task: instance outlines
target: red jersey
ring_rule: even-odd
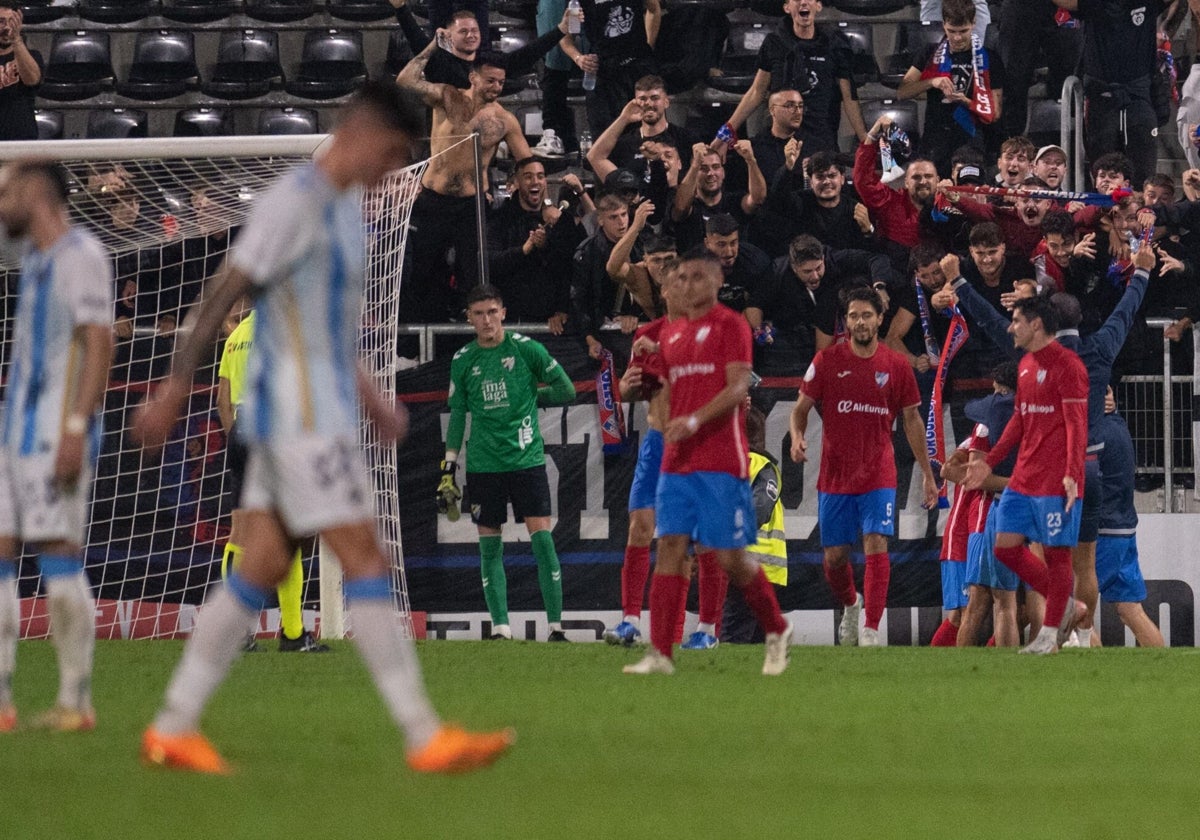
[[[660,352],[651,353],[639,352],[632,355],[630,364],[641,367],[643,372],[643,387],[648,393],[660,387],[666,376],[666,372]],[[660,339],[662,329],[668,322],[667,317],[663,316],[639,327],[634,334],[634,341],[643,336],[657,343]]]
[[[1066,475],[1074,478],[1081,499],[1084,492],[1084,461],[1087,438],[1087,408],[1088,380],[1086,368],[1077,355],[1053,340],[1045,347],[1034,353],[1026,353],[1020,362],[1014,412],[997,444],[987,457],[987,463],[994,468],[1019,444],[1017,461],[1008,486],[1015,491],[1030,496],[1058,496],[1063,494],[1062,480]]]
[[[969,524],[968,529],[969,534],[981,534],[985,531],[987,517],[995,497],[994,493],[980,490],[975,492],[979,494],[975,506],[968,511]],[[970,451],[987,454],[991,448],[989,441],[989,428],[983,424],[977,424],[972,439]]]
[[[660,334],[660,353],[664,362],[670,389],[670,418],[686,417],[710,402],[726,385],[726,365],[740,362],[750,367],[752,360],[752,341],[750,328],[744,317],[721,304],[717,304],[704,315],[694,320],[681,318],[664,325]],[[744,479],[748,478],[749,449],[746,437],[743,413],[740,406],[728,414],[704,424],[685,441],[666,444],[661,468],[664,473],[723,472]]]
[[[872,357],[862,358],[854,354],[849,343],[833,345],[818,353],[805,375],[800,391],[822,407],[823,446],[817,486],[820,492],[857,495],[879,489],[896,487],[897,474],[892,443],[892,427],[895,419],[904,409],[921,404],[913,369],[904,357],[880,343]]]
[[[955,485],[953,499],[948,515],[944,531],[939,560],[960,562],[965,561],[967,553],[967,539],[970,532],[971,516],[971,509],[977,505],[978,497],[982,492],[978,490],[966,490],[960,485]],[[972,433],[957,449],[969,452],[975,437]]]

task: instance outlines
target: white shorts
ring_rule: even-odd
[[[81,475],[73,487],[63,490],[53,480],[55,452],[19,455],[11,450],[0,448],[0,535],[13,537],[27,543],[67,542],[81,546],[85,544],[94,471],[94,462],[85,455]]]
[[[274,510],[279,514],[291,537],[310,536],[336,526],[372,520],[375,515],[372,480],[357,439],[304,435],[299,437],[250,444],[240,506],[247,510]]]

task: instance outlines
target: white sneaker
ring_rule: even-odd
[[[1021,649],[1017,652],[1021,654],[1043,655],[1054,654],[1058,652],[1059,648],[1055,640],[1055,631],[1046,632],[1047,628],[1043,628],[1030,644]]]
[[[863,604],[862,593],[857,593],[855,604],[845,607],[839,628],[838,635],[839,644],[843,646],[855,646],[859,644],[859,621]]]
[[[623,667],[623,674],[659,674],[672,675],[675,670],[672,660],[662,654],[656,649],[651,647],[643,658],[639,662]]]
[[[765,657],[762,670],[763,675],[774,676],[782,674],[786,670],[789,659],[789,651],[794,632],[793,624],[788,620],[786,628],[782,633],[768,633],[765,638]]]
[[[879,636],[879,631],[876,629],[864,627],[860,632],[858,643],[859,647],[881,647],[885,646]]]
[[[532,149],[532,153],[536,156],[546,158],[555,158],[562,157],[565,153],[565,149],[561,139],[557,136],[555,130],[546,128],[544,131],[537,145]]]
[[[1080,648],[1082,645],[1076,631],[1072,631],[1067,640],[1063,643],[1062,648]]]
[[[1067,640],[1069,635],[1075,624],[1086,615],[1087,609],[1085,604],[1072,596],[1068,598],[1062,619],[1057,629],[1056,642],[1058,647],[1062,647]]]

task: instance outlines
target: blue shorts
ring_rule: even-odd
[[[664,446],[664,440],[661,431],[648,428],[642,438],[629,495],[629,510],[655,508],[657,490]]]
[[[1096,559],[1096,568],[1100,594],[1104,601],[1110,603],[1140,603],[1147,598],[1146,586],[1140,569],[1135,535],[1123,536],[1110,536],[1104,535],[1097,540]]]
[[[892,537],[894,529],[895,489],[885,488],[861,494],[818,494],[818,517],[822,547],[850,545],[856,542],[861,534],[879,534]]]
[[[1064,496],[1029,496],[1007,488],[999,498],[996,528],[999,533],[1012,533],[1024,535],[1029,541],[1053,547],[1072,547],[1078,542],[1082,509],[1082,504],[1074,504],[1069,512],[1064,512]]]
[[[967,563],[962,561],[943,560],[941,564],[942,604],[944,610],[949,611],[964,608],[967,604],[966,571]]]
[[[976,585],[999,590],[1015,592],[1018,588],[1020,580],[1016,573],[1003,564],[995,557],[994,550],[996,535],[996,525],[997,509],[995,504],[988,511],[984,533],[970,534],[968,540],[966,579],[967,585]]]
[[[757,528],[749,481],[727,473],[715,472],[697,472],[688,474],[662,473],[658,482],[656,512],[657,535],[688,535],[697,542],[711,549],[731,549],[742,548],[756,542]]]
[[[1103,495],[1102,490],[1102,478],[1098,459],[1090,456],[1085,462],[1085,480],[1079,533],[1078,542],[1093,542],[1097,540]]]

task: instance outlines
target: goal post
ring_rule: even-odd
[[[168,637],[187,632],[208,586],[220,573],[221,554],[233,505],[225,468],[224,435],[216,409],[218,344],[198,370],[187,410],[159,455],[145,455],[128,438],[132,410],[167,371],[177,335],[256,200],[284,172],[319,155],[328,135],[197,138],[0,143],[0,163],[26,157],[57,160],[70,174],[70,218],[93,232],[109,252],[116,272],[116,354],[104,405],[105,432],[97,466],[85,565],[98,598],[97,633],[101,638]],[[360,357],[384,396],[395,399],[400,277],[409,216],[427,160],[388,175],[383,184],[365,194],[363,244],[367,269],[361,315]],[[380,537],[391,562],[394,593],[404,629],[411,634],[412,624],[400,539],[395,446],[382,445],[365,419],[359,433],[373,476]],[[322,635],[344,636],[340,570],[316,545],[305,553],[320,555]],[[23,557],[19,581],[23,604],[22,635],[37,637],[46,633],[44,605],[36,598],[36,566]],[[6,351],[15,311],[17,254],[8,247],[1,252],[3,341]]]

